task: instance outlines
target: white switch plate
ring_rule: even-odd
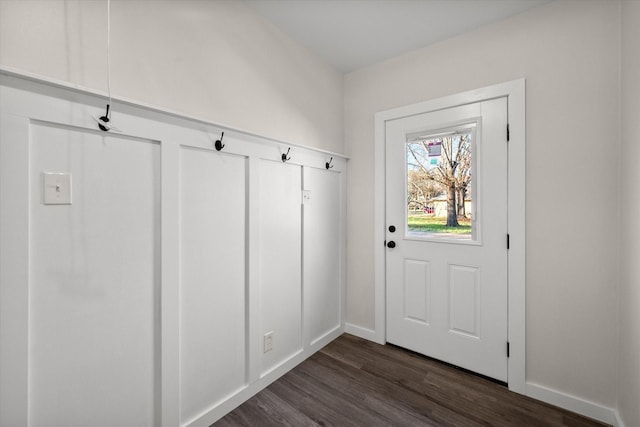
[[[66,204],[72,204],[72,194],[71,175],[70,173],[48,172],[43,172],[43,187],[44,203],[45,205]]]

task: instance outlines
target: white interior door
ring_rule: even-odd
[[[502,381],[507,380],[507,99],[500,98],[387,121],[386,129],[386,184],[387,254],[386,258],[387,314],[387,341]]]

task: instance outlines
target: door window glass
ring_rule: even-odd
[[[406,228],[408,237],[444,239],[462,241],[475,240],[475,206],[476,200],[474,176],[475,142],[475,123],[448,132],[408,135],[406,144],[407,216]]]

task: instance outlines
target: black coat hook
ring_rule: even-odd
[[[328,170],[334,167],[335,166],[331,164],[333,159],[332,156],[329,161],[330,162],[326,162],[325,166],[327,170]]]
[[[215,143],[215,147],[217,151],[221,151],[225,146],[226,145],[222,143],[222,140],[224,136],[224,132],[222,132],[220,139],[216,140]]]
[[[108,104],[106,104],[106,111],[105,115],[100,117],[99,120],[105,123],[107,123],[110,121],[109,116],[110,105]],[[105,132],[110,130],[110,129],[102,124],[98,123],[100,130],[105,131]]]
[[[291,148],[289,147],[286,154],[284,152],[281,157],[283,163],[284,162],[285,162],[291,159],[292,158],[288,156]]]

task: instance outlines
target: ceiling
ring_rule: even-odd
[[[262,16],[321,57],[339,71],[346,73],[437,42],[519,13],[552,0],[244,0]]]

